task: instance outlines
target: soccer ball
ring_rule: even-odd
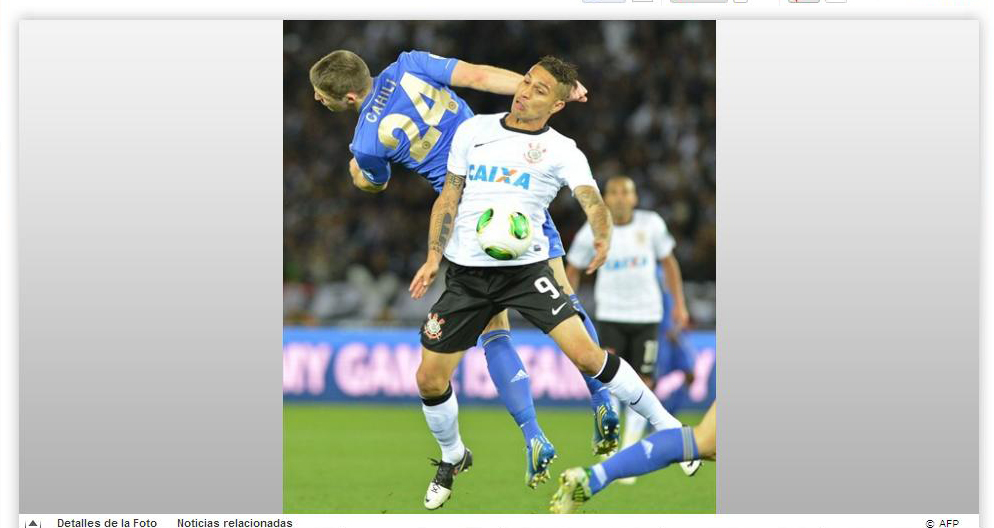
[[[478,219],[476,227],[477,239],[484,252],[494,259],[505,261],[515,259],[527,252],[532,236],[532,231],[529,217],[521,211],[519,206],[502,203],[497,203],[483,212]]]

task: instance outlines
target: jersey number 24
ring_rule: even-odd
[[[399,140],[393,134],[393,130],[400,129],[407,136],[410,142],[409,154],[416,162],[423,162],[442,134],[436,127],[446,112],[455,113],[458,109],[458,104],[446,90],[436,88],[410,73],[405,72],[401,79],[400,85],[409,98],[428,129],[423,136],[420,134],[418,126],[410,116],[399,113],[393,113],[383,118],[378,129],[378,136],[381,143],[388,148],[393,149],[399,145]],[[423,96],[427,96],[434,103],[430,106]]]

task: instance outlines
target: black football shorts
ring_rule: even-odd
[[[559,324],[577,313],[567,295],[563,293],[546,261],[521,266],[471,267],[450,263],[445,274],[446,288],[437,302],[433,305],[420,333],[422,345],[430,351],[444,353],[460,352],[474,346],[492,317],[505,309],[516,309],[525,319],[547,334]]]

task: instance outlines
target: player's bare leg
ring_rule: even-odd
[[[525,484],[534,489],[539,483],[547,482],[550,477],[549,466],[556,457],[556,452],[554,447],[544,434],[538,423],[528,375],[526,370],[511,342],[510,327],[507,310],[503,310],[489,321],[481,337],[481,344],[484,349],[489,373],[502,401],[524,435],[526,461]]]
[[[575,291],[572,288],[567,277],[562,257],[550,259],[548,263],[553,272],[553,275],[565,294],[569,296],[575,295]]]
[[[433,462],[437,467],[436,474],[430,483],[424,499],[424,504],[427,509],[435,509],[442,506],[451,496],[454,476],[469,469],[472,464],[472,454],[463,444],[459,434],[458,421],[458,404],[451,386],[452,375],[465,352],[447,353],[437,353],[422,347],[422,360],[416,374],[416,381],[422,400],[422,408],[429,428],[438,443],[442,453],[441,459]]]
[[[548,334],[582,372],[604,383],[611,393],[632,407],[650,422],[656,430],[677,427],[683,425],[666,411],[652,392],[627,362],[615,355],[607,353],[593,342],[583,326],[579,316],[568,318],[551,330]]]
[[[484,334],[494,331],[501,330],[510,330],[510,324],[508,314],[508,310],[505,309],[493,317],[491,319],[484,330]]]
[[[611,404],[610,394],[601,382],[583,373],[584,380],[591,395],[591,405],[594,415],[593,454],[609,455],[618,449],[620,421],[617,413]],[[562,257],[548,260],[548,263],[553,273],[555,279],[564,293],[568,296],[575,310],[581,314],[583,325],[594,342],[599,343],[598,337],[593,322],[584,309],[568,280]]]
[[[696,444],[699,454],[702,459],[715,460],[716,456],[716,402],[711,405],[699,424],[693,428]]]

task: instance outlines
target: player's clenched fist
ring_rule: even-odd
[[[566,101],[567,102],[587,102],[587,89],[583,85],[583,84],[577,81],[575,86],[572,90]]]

